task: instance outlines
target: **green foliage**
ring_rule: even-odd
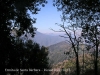
[[[30,72],[31,71],[25,72],[21,72],[25,75],[29,75],[27,74],[31,75],[34,74],[38,75],[42,74],[40,75],[48,74],[49,72],[42,71],[45,69],[49,69],[48,56],[48,52],[47,48],[43,47],[44,46],[40,47],[39,44],[35,43],[31,43],[33,42],[31,41],[30,40],[25,43],[21,42],[23,41],[17,40],[18,43],[15,45],[15,49],[12,50],[9,55],[8,61],[6,61],[6,65],[5,68],[8,69],[12,69],[10,68],[15,69],[17,69],[15,68],[19,69],[19,74],[20,72],[21,74],[20,69],[33,69],[42,70],[40,71],[36,71],[38,72],[34,71]],[[13,72],[14,74],[16,74],[16,72]],[[9,72],[11,74],[13,73],[11,72]],[[7,72],[5,72],[7,73],[9,73]]]
[[[48,59],[47,55],[48,57],[48,52],[47,48],[43,47],[44,46],[40,47],[37,43],[30,44],[32,43],[27,42],[29,43],[26,43],[27,50],[29,50],[28,53],[28,59],[27,57],[28,60],[27,61],[29,66],[27,67],[30,68],[34,68],[39,69],[42,71],[40,72],[36,75],[41,75],[39,74],[43,75],[44,73],[44,71],[42,70],[47,69],[49,68]],[[33,72],[33,74],[34,74],[34,73]]]
[[[0,0],[0,11],[1,9],[0,16],[0,36],[1,34],[0,39],[0,60],[1,58],[0,63],[0,65],[2,69],[0,73],[3,74],[5,73],[5,66],[7,62],[6,61],[11,60],[8,58],[14,59],[14,56],[18,54],[17,53],[15,50],[18,50],[16,49],[15,49],[15,45],[13,41],[15,38],[12,37],[10,32],[11,30],[16,28],[18,29],[17,33],[17,37],[21,36],[22,34],[29,33],[33,36],[34,36],[34,32],[36,29],[37,28],[33,28],[33,25],[36,21],[36,19],[31,19],[31,18],[27,11],[28,11],[28,10],[34,14],[37,14],[40,10],[39,6],[42,5],[44,6],[45,2],[46,3],[48,2],[45,0],[24,0],[26,1],[20,0]],[[12,61],[11,62],[10,64],[14,65]],[[14,52],[16,54],[12,54],[13,50]]]
[[[91,12],[100,12],[100,7],[99,9],[100,5],[100,0],[53,0],[53,3],[55,4],[53,4],[56,8],[57,6],[58,11],[63,11],[61,12],[65,15],[70,14],[70,18],[72,21],[73,18],[78,16],[79,17],[83,17],[81,16],[86,15]],[[65,19],[67,17],[66,15]]]

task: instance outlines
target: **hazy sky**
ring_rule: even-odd
[[[54,30],[58,30],[60,27],[54,24],[57,23],[61,23],[61,19],[60,18],[61,12],[60,11],[58,12],[56,7],[54,7],[52,3],[54,3],[52,1],[54,0],[48,0],[48,4],[46,4],[46,6],[41,8],[41,12],[40,10],[37,15],[31,15],[31,17],[33,17],[37,18],[36,24],[33,25],[36,27],[37,27],[39,32],[46,33],[53,33],[52,29],[51,31],[50,28],[56,29]]]

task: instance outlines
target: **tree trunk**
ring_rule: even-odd
[[[95,75],[98,75],[98,45],[99,45],[96,33],[97,33],[97,25],[95,28],[95,33],[96,45],[95,43],[96,47],[96,51],[95,60]]]
[[[83,50],[83,74],[84,72],[84,48]]]
[[[77,75],[80,75],[80,72],[79,63],[78,52],[76,55],[76,71]]]
[[[96,51],[95,62],[95,75],[98,75],[98,44],[96,42]]]

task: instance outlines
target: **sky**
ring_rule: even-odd
[[[60,19],[61,12],[60,11],[58,12],[56,7],[53,6],[53,0],[48,0],[48,3],[44,6],[46,7],[42,7],[41,10],[42,11],[37,12],[39,13],[35,15],[31,14],[32,19],[33,17],[36,18],[37,18],[37,20],[35,24],[33,26],[39,29],[36,30],[42,33],[53,33],[55,32],[49,29],[51,28],[55,30],[59,30],[61,28],[58,26],[54,24],[57,23],[61,24],[62,22],[61,21],[61,17]]]

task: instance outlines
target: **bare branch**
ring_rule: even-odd
[[[49,29],[55,32],[65,32],[62,30],[57,31],[51,28]]]

